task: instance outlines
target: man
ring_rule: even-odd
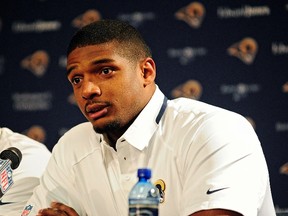
[[[156,67],[148,47],[140,35],[133,27],[120,21],[102,20],[85,26],[74,35],[68,48],[67,69],[67,77],[73,87],[75,97],[80,109],[89,122],[78,125],[66,133],[55,146],[49,163],[40,185],[35,191],[24,210],[25,215],[51,216],[62,215],[68,216],[128,215],[128,193],[137,180],[136,173],[138,168],[147,167],[152,168],[152,182],[162,182],[163,201],[159,208],[159,215],[191,215],[195,216],[220,215],[236,216],[243,215],[275,215],[271,197],[268,172],[264,156],[258,139],[253,129],[246,119],[235,113],[197,101],[183,98],[172,100],[166,98],[155,83]]]
[[[33,190],[39,183],[39,179],[43,172],[49,160],[51,155],[50,151],[46,147],[46,146],[24,135],[14,132],[7,128],[3,127],[0,130],[0,152],[7,149],[11,147],[15,147],[21,151],[22,157],[19,167],[13,170],[13,176],[12,176],[14,184],[4,194],[0,200],[0,216],[11,216],[13,215],[18,216],[21,214],[23,207],[29,198],[32,194]]]

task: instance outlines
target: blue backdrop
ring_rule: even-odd
[[[66,61],[66,47],[72,35],[77,29],[91,21],[110,18],[125,20],[140,30],[151,47],[157,66],[157,83],[166,95],[171,98],[182,96],[189,97],[216,105],[239,113],[248,118],[260,139],[267,161],[271,176],[272,191],[277,212],[285,212],[288,208],[288,138],[288,75],[288,1],[234,1],[224,0],[212,1],[166,0],[127,1],[67,0],[12,0],[0,2],[0,76],[1,80],[0,91],[1,102],[0,125],[25,134],[44,143],[51,149],[63,133],[76,124],[85,121],[75,103],[70,85],[66,79],[65,65]]]

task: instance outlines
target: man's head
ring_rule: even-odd
[[[120,50],[121,54],[125,55],[130,59],[137,59],[145,57],[153,57],[150,49],[147,45],[139,32],[132,26],[124,22],[117,20],[101,20],[92,23],[84,27],[77,32],[73,37],[68,47],[67,52],[68,56],[75,48],[79,47],[83,47],[89,45],[94,45],[106,43],[113,41],[117,43],[121,46]]]
[[[156,72],[156,67],[148,47],[136,29],[124,22],[108,20],[101,20],[88,25],[79,30],[73,37],[67,52],[67,77],[73,87],[75,98],[80,109],[86,118],[93,124],[95,131],[107,134],[110,140],[114,141],[120,137],[132,123],[151,98],[156,88],[155,82]]]

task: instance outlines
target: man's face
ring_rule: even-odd
[[[119,45],[113,42],[96,45],[90,45],[85,47],[77,48],[68,55],[67,64],[68,79],[71,83],[73,87],[75,98],[80,109],[84,115],[93,125],[96,131],[102,133],[116,132],[126,130],[135,118],[147,103],[151,96],[147,96],[152,93],[145,88],[147,81],[143,73],[143,69],[145,66],[145,60],[136,62],[131,61],[118,53],[116,49],[120,49]]]

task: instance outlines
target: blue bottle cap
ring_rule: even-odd
[[[151,177],[151,169],[145,168],[141,168],[140,170],[139,168],[137,174],[138,178],[143,178],[150,179]]]

